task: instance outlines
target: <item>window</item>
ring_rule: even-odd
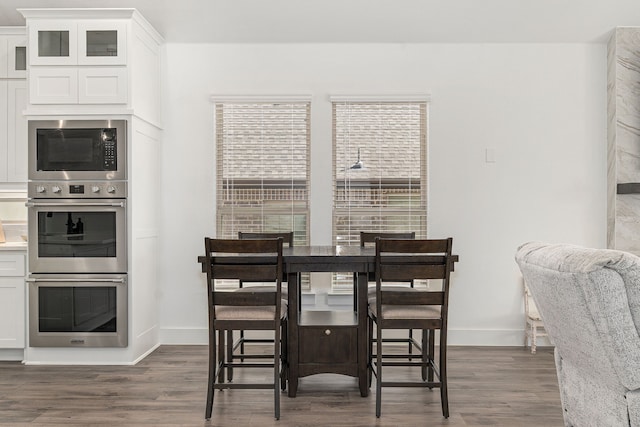
[[[333,241],[335,245],[358,245],[360,231],[402,232],[415,231],[417,238],[426,238],[427,218],[427,156],[427,101],[412,102],[373,102],[333,101],[334,190]],[[333,291],[352,290],[352,275],[334,274]]]
[[[296,246],[308,244],[309,215],[308,192],[309,186],[310,102],[218,102],[215,106],[217,169],[217,232],[218,238],[237,238],[238,231],[251,232],[276,232],[293,231]]]

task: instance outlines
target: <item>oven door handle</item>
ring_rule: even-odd
[[[59,203],[33,202],[29,202],[25,203],[26,207],[65,207],[69,208],[76,207],[116,207],[125,208],[125,202],[123,201],[121,202],[111,202],[113,203],[105,202],[91,202],[69,203]]]
[[[106,279],[96,278],[83,279],[77,278],[67,278],[69,279],[55,278],[46,279],[42,278],[28,278],[24,280],[27,282],[34,282],[32,283],[39,282],[96,282],[119,283],[125,283],[125,278],[115,278],[111,279],[105,278]]]

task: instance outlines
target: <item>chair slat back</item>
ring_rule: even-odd
[[[452,268],[452,238],[415,240],[401,239],[386,239],[377,237],[375,241],[376,245],[376,302],[379,306],[383,304],[392,305],[437,305],[446,306],[448,302],[449,279]],[[418,292],[412,291],[382,291],[383,282],[410,281],[419,279],[442,279],[442,289],[437,291],[422,290]]]
[[[381,269],[380,274],[383,281],[408,281],[418,279],[440,279],[444,278],[446,267],[444,260],[437,264],[416,264],[404,262],[399,258],[395,261],[389,260],[380,266]]]
[[[238,239],[244,240],[251,239],[264,239],[283,238],[283,244],[289,247],[294,247],[294,234],[291,230],[291,232],[245,232],[240,231],[238,234]]]
[[[415,239],[415,232],[360,232],[360,246],[363,247],[368,243],[374,244],[376,238],[393,239]]]
[[[283,262],[282,255],[283,239],[281,237],[270,239],[251,239],[247,240],[231,239],[219,239],[205,238],[205,261],[209,290],[208,294],[210,307],[215,314],[215,306],[219,305],[240,306],[255,306],[266,305],[277,306],[279,312],[281,301],[281,280],[283,273]],[[272,282],[276,284],[272,292],[239,292],[219,291],[214,288],[216,279],[234,279],[240,281],[251,281]]]
[[[276,306],[276,292],[235,292],[215,291],[215,304],[221,306]]]
[[[404,292],[395,290],[392,292],[387,292],[383,291],[381,297],[381,304],[396,305],[444,305],[444,291]]]

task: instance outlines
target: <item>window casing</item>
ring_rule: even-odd
[[[333,206],[333,243],[337,245],[358,245],[360,231],[400,232],[415,231],[417,238],[427,238],[427,101],[390,102],[360,101],[334,101],[332,105],[333,115],[333,175],[334,179]],[[351,291],[353,277],[348,274],[334,274],[333,291]]]

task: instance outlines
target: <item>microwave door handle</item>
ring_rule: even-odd
[[[43,278],[28,278],[24,280],[27,282],[66,282],[64,283],[73,282],[96,282],[119,283],[124,283],[126,279],[120,278],[115,278],[111,279],[107,278],[103,279],[99,278],[90,278],[86,279],[76,278],[70,278],[66,279],[58,278],[51,278],[47,279]]]
[[[86,202],[74,203],[61,203],[29,202],[25,203],[25,207],[69,207],[67,208],[76,207],[118,207],[122,208],[125,206],[125,202],[123,201],[122,202],[104,203],[97,202],[91,203]]]

